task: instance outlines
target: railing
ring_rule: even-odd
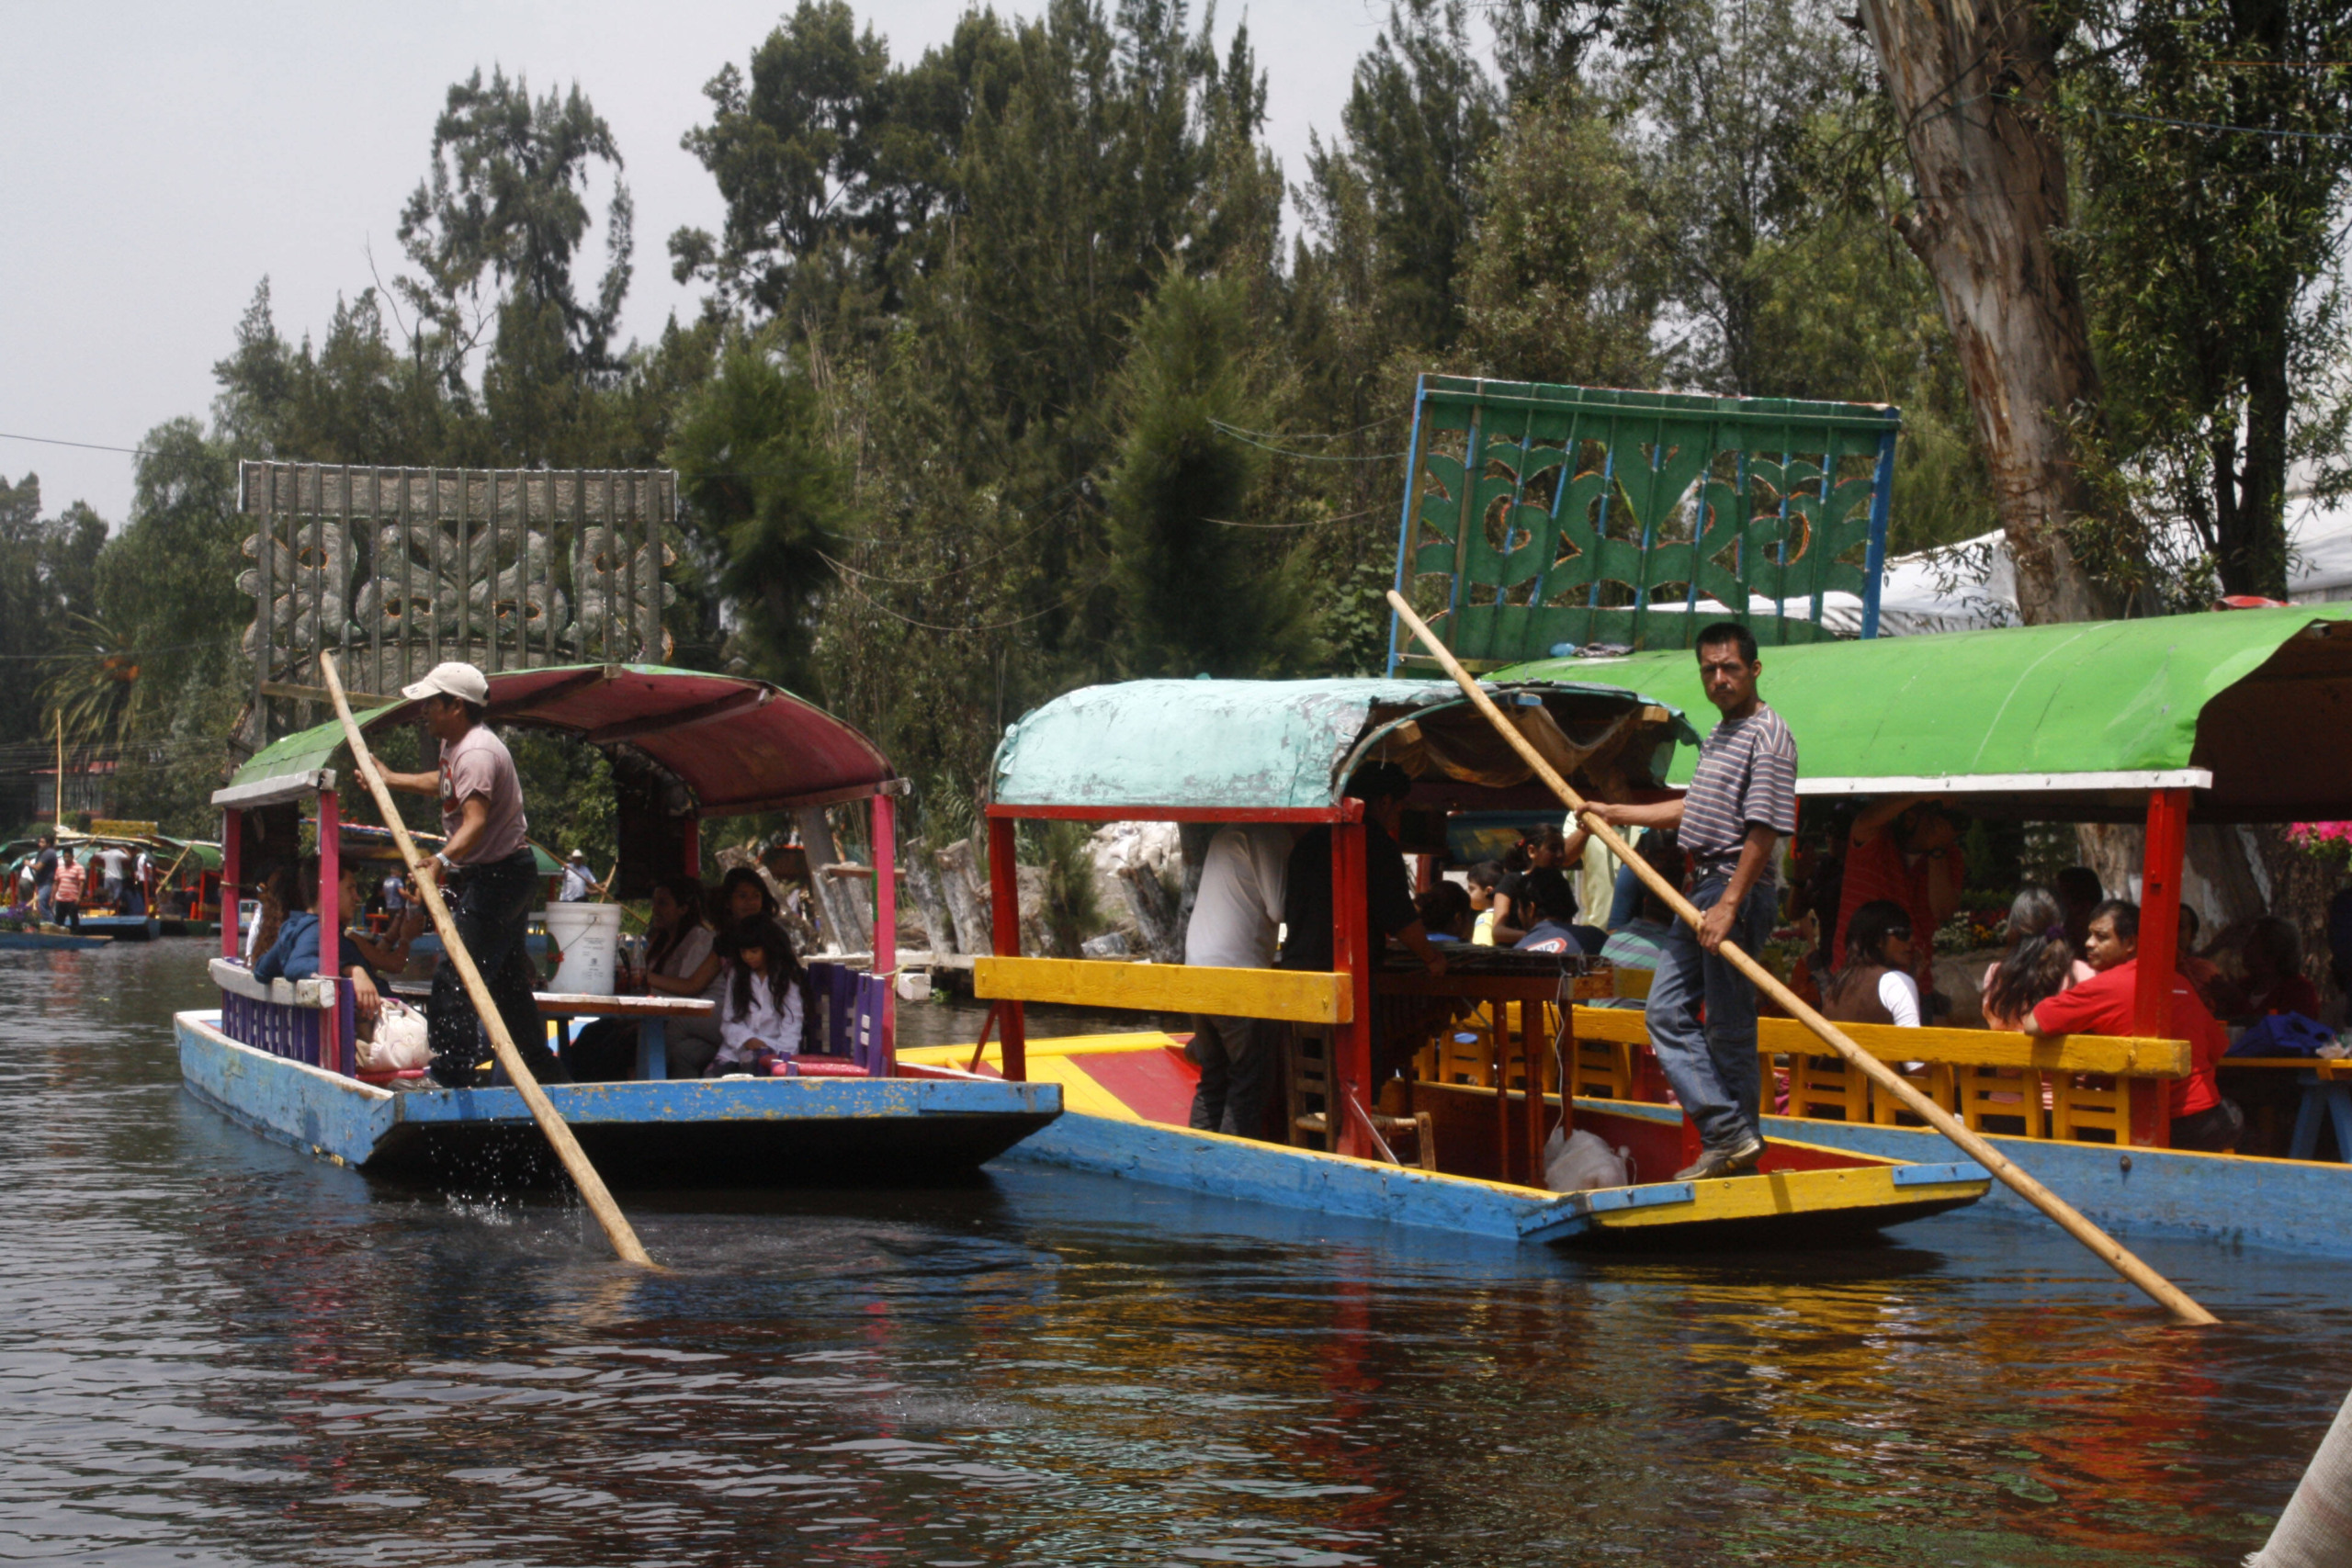
[[[1352,1021],[1353,1007],[1350,976],[1340,973],[1153,964],[1106,961],[1015,957],[978,957],[974,960],[974,995],[981,999],[1049,1003],[1080,1007],[1202,1014],[1328,1024]]]
[[[354,1074],[353,1045],[356,1036],[351,987],[330,978],[260,981],[244,966],[218,956],[209,963],[210,976],[222,991],[221,1032],[231,1039],[265,1053],[346,1076]]]

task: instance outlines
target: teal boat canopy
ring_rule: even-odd
[[[1527,784],[1531,772],[1451,682],[1366,679],[1256,681],[1142,680],[1085,688],[1039,706],[1009,728],[995,759],[991,800],[1001,807],[1266,811],[1327,810],[1341,797],[1346,779],[1366,760],[1393,761],[1440,795],[1447,784],[1505,790]],[[1487,683],[1498,702],[1555,766],[1590,787],[1660,782],[1674,743],[1696,739],[1679,713],[1627,689],[1579,681]]]
[[[2326,604],[1762,649],[1761,695],[1788,721],[1800,747],[1800,795],[1960,795],[1976,814],[2042,820],[2138,820],[2151,789],[2195,789],[2194,820],[2229,822],[2352,819],[2352,605]],[[1498,672],[1498,681],[1591,679],[1622,682],[1709,715],[1691,653],[1539,660]],[[1688,779],[1696,755],[1677,757],[1673,781]]]
[[[493,722],[558,731],[601,748],[623,743],[649,757],[690,790],[700,816],[718,816],[839,803],[897,791],[900,784],[888,760],[855,728],[788,692],[755,679],[645,665],[586,665],[506,671],[489,674],[489,718]],[[300,799],[335,786],[336,769],[349,766],[340,724],[332,721],[282,739],[256,753],[212,799],[215,806],[242,809]],[[421,704],[402,701],[356,716],[364,731],[377,731],[416,720]]]

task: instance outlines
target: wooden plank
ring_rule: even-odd
[[[2010,1032],[1951,1028],[1903,1028],[1890,1025],[1840,1024],[1856,1043],[1882,1061],[1925,1061],[1940,1065],[2000,1066],[2043,1071],[2180,1077],[2192,1070],[2191,1048],[2187,1041],[2086,1035],[2035,1037]],[[1632,1043],[1647,1043],[1645,1016],[1639,1010],[1577,1008],[1575,1021],[1578,1037]],[[1821,1043],[1795,1020],[1765,1018],[1758,1024],[1758,1049],[1775,1054],[1822,1055]]]
[[[1103,961],[982,956],[974,962],[974,996],[983,998],[1327,1023],[1350,1022],[1352,1010],[1348,976],[1337,973],[1148,964]]]

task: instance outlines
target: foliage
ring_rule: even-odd
[[[1043,914],[1058,953],[1077,956],[1081,943],[1102,930],[1105,925],[1095,889],[1092,852],[1092,829],[1085,823],[1058,820],[1045,823],[1035,833],[1035,852],[1045,873]]]
[[[2343,207],[2352,151],[2352,12],[2306,0],[2248,7],[2208,0],[2106,0],[2085,6],[2064,106],[2086,197],[2073,242],[2083,265],[2109,406],[2103,458],[2132,475],[2141,526],[2187,535],[2187,545],[2157,536],[2138,542],[2143,555],[2210,557],[2222,592],[2284,596],[2289,572],[2284,521],[2290,476],[2301,474],[2322,500],[2352,491],[2345,445],[2352,430],[2352,396],[2341,380],[2347,331],[2339,276],[2344,249]]]

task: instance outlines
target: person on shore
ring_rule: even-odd
[[[559,902],[585,902],[599,887],[583,850],[576,848],[571,851],[562,873],[559,897]]]
[[[1840,973],[1857,962],[1847,951],[1849,926],[1864,905],[1891,900],[1902,909],[1912,932],[1912,977],[1924,989],[1932,987],[1933,934],[1958,908],[1966,869],[1957,825],[1950,816],[1917,796],[1894,796],[1876,802],[1858,817],[1849,831],[1839,884],[1835,932],[1830,946],[1831,961]]]
[[[1846,964],[1833,973],[1823,991],[1822,1014],[1833,1021],[1883,1024],[1916,1028],[1923,1023],[1920,991],[1916,976],[1917,938],[1905,908],[1891,899],[1868,902],[1851,913],[1845,942]]]
[[[2005,929],[2007,948],[2001,959],[1987,967],[1982,981],[1981,1007],[1988,1029],[2023,1031],[2033,1009],[2042,1001],[2091,978],[2096,972],[2075,954],[2060,901],[2051,889],[2031,883],[2021,887],[2013,901]]]
[[[438,796],[445,839],[441,848],[417,866],[419,878],[444,880],[459,938],[474,959],[515,1047],[534,1073],[554,1082],[569,1081],[561,1063],[548,1047],[533,993],[534,969],[526,946],[528,919],[541,895],[536,862],[526,838],[527,823],[520,782],[510,751],[483,721],[489,696],[486,677],[470,664],[452,661],[437,665],[420,682],[402,688],[402,696],[422,703],[424,725],[440,747],[437,771],[385,774],[393,789]],[[433,1054],[432,1078],[446,1089],[473,1086],[482,1053],[476,1014],[454,964],[444,962],[436,970],[426,1014]]]
[[[50,891],[51,919],[70,931],[78,932],[80,908],[87,878],[87,872],[70,852],[60,855]]]
[[[724,941],[729,972],[718,1010],[721,1044],[704,1076],[722,1077],[738,1072],[766,1077],[779,1060],[799,1054],[803,1030],[802,967],[781,924],[772,918],[757,918],[735,928]]]
[[[1189,965],[1263,969],[1275,964],[1292,840],[1289,829],[1272,825],[1234,826],[1218,829],[1208,845],[1185,937],[1184,962]],[[1201,1072],[1187,1122],[1194,1129],[1255,1139],[1262,1134],[1265,1108],[1283,1033],[1280,1021],[1227,1015],[1193,1014],[1190,1055]]]
[[[2075,1033],[2123,1036],[2134,1034],[2139,907],[2125,900],[2106,900],[2094,908],[2086,934],[2087,964],[2096,972],[2091,978],[2034,1006],[2025,1021],[2025,1032],[2040,1036]],[[2192,1073],[2169,1084],[2170,1146],[2207,1152],[2233,1151],[2245,1124],[2241,1109],[2220,1094],[2215,1066],[2227,1050],[2228,1038],[2186,979],[2174,975],[2169,1037],[2188,1039],[2192,1048]]]
[[[1645,1013],[1652,1046],[1681,1106],[1698,1125],[1703,1145],[1699,1159],[1676,1175],[1677,1181],[1713,1178],[1753,1171],[1767,1147],[1760,1131],[1756,987],[1719,953],[1727,938],[1753,955],[1761,952],[1777,914],[1777,847],[1796,826],[1797,744],[1783,719],[1757,694],[1761,665],[1753,634],[1740,623],[1721,621],[1700,632],[1695,650],[1704,690],[1723,717],[1702,743],[1694,776],[1681,799],[1645,804],[1606,804],[1594,807],[1611,825],[1674,829],[1693,867],[1692,902],[1702,914],[1696,932],[1678,921],[1661,953]]]
[[[39,852],[33,867],[34,898],[40,919],[45,922],[53,920],[53,886],[60,861],[53,833],[42,833],[39,839]]]

